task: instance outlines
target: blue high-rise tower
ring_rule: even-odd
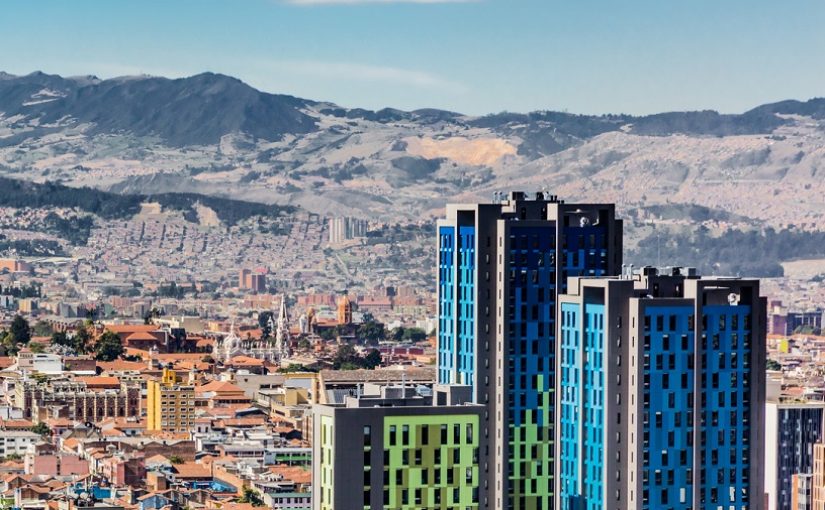
[[[554,498],[554,450],[557,293],[566,291],[567,277],[617,275],[621,266],[622,225],[612,205],[568,204],[541,193],[532,198],[515,191],[488,204],[448,205],[446,219],[438,222],[438,381],[443,384],[464,384],[472,386],[474,402],[487,405],[482,428],[489,445],[483,465],[492,500],[481,503],[483,508],[530,510],[552,509]]]
[[[557,503],[560,510],[636,509],[641,510],[761,510],[764,506],[764,439],[766,299],[759,296],[758,280],[698,278],[693,270],[676,268],[663,275],[651,267],[616,278],[571,278],[568,293],[559,297],[560,319],[559,327],[557,445]]]

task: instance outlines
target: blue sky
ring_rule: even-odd
[[[825,3],[821,0],[766,1],[762,0],[473,0],[70,0],[4,0],[0,6],[0,69],[20,75],[36,70],[67,75],[92,74],[102,77],[142,73],[179,77],[208,70],[236,76],[262,90],[336,102],[347,107],[443,108],[472,114],[549,109],[583,113],[649,113],[670,110],[711,108],[735,113],[763,103],[790,98],[804,99],[825,95]]]

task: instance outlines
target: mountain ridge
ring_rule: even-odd
[[[158,136],[170,146],[215,144],[226,134],[243,133],[260,139],[275,140],[286,134],[301,135],[317,129],[317,123],[301,109],[333,103],[306,99],[291,95],[263,92],[236,78],[219,73],[205,72],[182,78],[170,78],[146,75],[100,79],[93,75],[66,77],[37,71],[21,76],[0,71],[0,111],[7,115],[41,116],[41,123],[52,123],[68,116],[95,125],[94,133],[129,132],[138,136]],[[825,118],[825,98],[813,98],[806,101],[788,100],[764,104],[738,114],[723,114],[713,110],[673,111],[647,115],[610,114],[595,115],[575,114],[550,110],[537,110],[525,113],[504,112],[475,116],[433,108],[421,108],[409,111],[388,107],[377,110],[334,106],[321,109],[321,113],[341,118],[360,119],[383,123],[402,121],[459,122],[478,127],[493,127],[503,130],[514,123],[545,122],[569,136],[590,137],[630,125],[629,133],[664,137],[673,134],[724,136],[743,134],[768,133],[785,122],[775,114],[795,115],[813,115],[817,118]],[[45,88],[35,91],[35,87],[48,87],[57,94],[32,102]],[[210,119],[218,123],[209,129],[197,128]],[[153,111],[148,118],[142,116]]]
[[[330,102],[262,92],[232,77],[210,72],[179,79],[142,76],[101,80],[93,76],[67,77],[38,72],[23,76],[0,76],[0,175],[124,193],[198,192],[207,195],[269,204],[296,205],[318,214],[362,217],[380,221],[416,221],[438,215],[445,201],[489,199],[494,191],[516,188],[549,190],[568,199],[613,202],[630,212],[651,206],[700,206],[718,212],[719,222],[743,217],[779,228],[792,224],[825,229],[825,148],[825,99],[789,100],[758,106],[737,115],[708,110],[635,116],[623,114],[586,115],[544,110],[525,113],[501,112],[477,117],[428,107],[415,110],[344,108]]]

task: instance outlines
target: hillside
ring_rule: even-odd
[[[389,108],[378,111],[341,108],[334,104],[260,92],[234,78],[208,73],[182,79],[135,77],[101,80],[93,77],[71,78],[35,73],[25,76],[2,75],[0,91],[0,174],[40,182],[48,181],[131,194],[191,193],[270,204],[298,205],[313,213],[347,215],[390,221],[432,218],[448,200],[489,198],[494,191],[516,188],[545,189],[571,200],[614,201],[625,213],[652,206],[667,209],[684,205],[705,207],[711,216],[784,228],[821,229],[825,222],[825,100],[787,101],[758,107],[736,116],[709,111],[665,113],[640,117],[625,115],[584,116],[558,112],[502,113],[479,117],[429,109],[406,112]],[[662,214],[652,214],[640,221],[653,221]]]

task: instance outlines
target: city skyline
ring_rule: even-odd
[[[825,4],[816,0],[636,1],[492,0],[6,0],[0,10],[0,333],[0,510],[825,510],[825,65]]]

